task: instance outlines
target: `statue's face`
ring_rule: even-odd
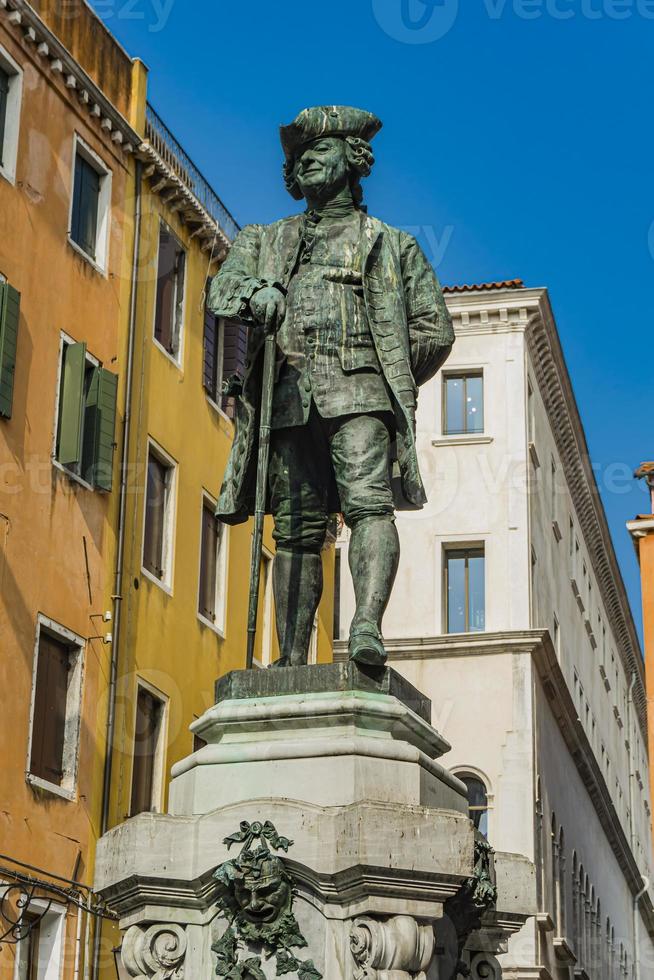
[[[297,183],[304,197],[308,199],[323,197],[346,186],[349,178],[349,171],[345,143],[341,138],[325,137],[309,145],[297,159],[295,174]]]
[[[285,878],[281,876],[265,883],[247,883],[243,880],[235,882],[235,896],[241,911],[246,919],[253,923],[269,923],[275,921],[286,911],[290,909],[292,897],[290,884]]]

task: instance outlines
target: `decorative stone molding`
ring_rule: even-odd
[[[469,970],[468,980],[502,980],[502,970],[500,965],[496,958],[492,954],[485,952],[474,953],[469,954],[467,966]]]
[[[176,924],[164,923],[152,925],[147,928],[132,926],[124,936],[121,953],[123,963],[129,975],[137,980],[181,980],[185,977],[184,964],[187,948],[187,936],[184,928]]]
[[[422,925],[410,916],[397,916],[385,922],[369,917],[362,917],[355,921],[350,934],[351,951],[358,970],[355,974],[355,980],[425,980],[425,972],[433,961],[435,950],[435,937],[432,925]]]

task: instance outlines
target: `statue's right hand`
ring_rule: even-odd
[[[266,327],[267,331],[276,330],[281,324],[284,318],[286,310],[286,298],[280,290],[272,286],[267,286],[255,291],[250,300],[250,307],[255,320]]]

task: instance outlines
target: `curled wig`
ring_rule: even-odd
[[[350,185],[354,201],[357,207],[362,207],[363,193],[360,181],[371,173],[375,161],[371,144],[365,140],[357,137],[347,136],[343,138],[346,148],[346,155],[350,171]],[[301,200],[303,196],[296,179],[298,157],[285,161],[283,170],[285,186],[288,191],[295,200]]]

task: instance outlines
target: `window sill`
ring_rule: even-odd
[[[68,245],[80,256],[100,275],[104,278],[108,278],[107,271],[80,246],[76,243],[69,232],[67,236]]]
[[[175,357],[153,336],[152,340],[154,345],[181,373],[183,373],[181,356],[181,350],[179,359]]]
[[[553,945],[556,957],[563,965],[574,966],[577,962],[577,958],[571,944],[567,938],[563,937],[557,937],[553,939]]]
[[[218,635],[221,639],[225,639],[225,634],[224,627],[220,627],[210,620],[198,612],[197,614],[197,618],[201,625],[209,629]]]
[[[536,914],[536,920],[539,930],[546,932],[552,932],[556,930],[556,925],[551,915],[546,912],[540,912]]]
[[[15,170],[10,170],[0,165],[0,177],[4,178],[8,183],[15,187],[16,184],[16,175]]]
[[[559,525],[557,520],[552,520],[552,530],[557,543],[561,542],[563,536]]]
[[[148,580],[160,588],[166,594],[171,597],[173,596],[172,586],[158,578],[142,565],[141,570],[141,574]]]
[[[94,493],[96,488],[90,484],[77,474],[72,471],[62,464],[55,458],[53,456],[52,461],[53,466],[67,477],[70,481],[78,484],[85,489]]]
[[[486,445],[490,444],[494,441],[494,437],[481,434],[463,434],[459,435],[445,435],[437,439],[432,439],[432,446],[437,447],[441,446]]]
[[[33,787],[70,802],[74,802],[76,798],[75,790],[68,790],[56,784],[54,784],[33,774],[28,772],[26,775],[26,781]]]
[[[221,419],[226,422],[233,426],[234,422],[233,420],[210,395],[207,393],[205,388],[205,392],[207,400],[212,409],[216,412]]]

